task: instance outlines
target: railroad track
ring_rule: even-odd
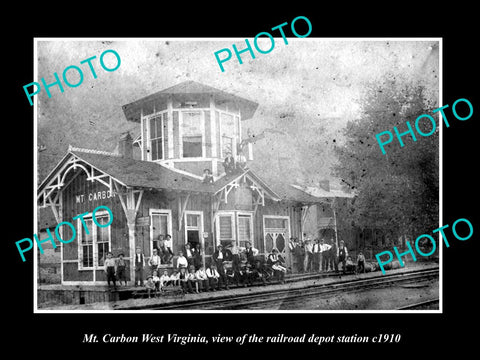
[[[332,283],[323,284],[314,282],[306,286],[301,287],[279,288],[272,288],[265,291],[245,294],[232,294],[225,291],[225,296],[205,299],[182,299],[177,302],[162,305],[154,304],[148,307],[150,309],[168,310],[169,309],[195,309],[208,310],[212,309],[227,310],[244,309],[263,304],[296,299],[303,297],[332,295],[340,292],[349,291],[349,292],[374,288],[385,287],[395,283],[414,283],[420,281],[425,281],[439,276],[439,267],[427,269],[415,270],[400,273],[381,275],[373,277],[357,279],[350,279]]]
[[[413,310],[420,309],[429,308],[434,305],[439,305],[439,299],[437,298],[435,299],[427,300],[425,301],[413,304],[412,304],[398,308],[396,309],[399,310]]]

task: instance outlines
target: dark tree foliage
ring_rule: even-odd
[[[432,110],[436,108],[434,101],[428,99],[422,86],[416,85],[397,85],[392,80],[379,86],[370,86],[365,94],[360,117],[355,121],[348,123],[344,133],[346,139],[344,144],[337,146],[335,150],[338,160],[333,169],[333,174],[341,179],[345,186],[356,193],[357,197],[345,207],[339,209],[339,218],[347,225],[381,229],[394,238],[403,235],[414,237],[424,233],[429,233],[439,225],[439,114],[432,114]],[[422,114],[432,115],[436,122],[436,131],[430,136],[426,137],[419,135],[415,129],[415,120]],[[386,156],[382,153],[375,137],[376,134],[387,130],[393,133],[393,141],[385,146]],[[405,145],[401,147],[393,129],[395,125],[401,134],[408,130],[406,120],[410,123],[417,138],[414,142],[410,134],[401,137]],[[432,129],[432,123],[426,119],[422,119],[419,123],[419,127],[423,133],[429,133]]]

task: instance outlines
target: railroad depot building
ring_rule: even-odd
[[[61,283],[65,285],[87,285],[106,284],[103,265],[106,253],[111,250],[115,258],[122,252],[128,264],[127,280],[134,278],[134,268],[131,264],[137,247],[141,248],[147,259],[169,233],[172,237],[173,259],[160,267],[170,268],[175,265],[176,256],[186,243],[202,246],[204,265],[208,263],[218,244],[230,244],[232,240],[242,247],[247,240],[264,255],[276,247],[291,266],[291,258],[288,243],[290,237],[302,238],[303,226],[307,209],[321,200],[293,186],[265,183],[260,176],[248,168],[248,162],[253,160],[252,143],[242,136],[242,121],[251,118],[257,109],[256,103],[197,82],[187,81],[123,106],[123,111],[128,121],[137,122],[140,135],[134,139],[127,133],[120,138],[118,153],[71,147],[38,188],[38,206],[51,208],[57,222],[70,221],[79,214],[89,212],[84,218],[90,234],[85,232],[80,219],[75,221],[76,240],[61,246]],[[107,205],[113,212],[113,222],[109,227],[101,228],[94,225],[91,212],[100,205]],[[231,154],[238,165],[227,175],[223,165],[226,154]],[[62,226],[62,239],[71,239],[71,228]],[[98,222],[108,222],[108,213],[96,212]],[[209,169],[213,177],[212,183],[204,181],[204,169]]]

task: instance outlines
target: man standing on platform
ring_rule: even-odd
[[[320,242],[320,263],[319,267],[320,271],[327,271],[328,267],[329,258],[329,254],[331,247],[331,245],[327,244],[325,244],[325,240],[322,238]]]
[[[335,242],[333,238],[331,238],[330,241],[330,246],[331,246],[328,252],[327,259],[328,257],[326,268],[330,267],[330,270],[334,271],[332,270],[338,271],[337,256],[337,247]]]
[[[314,271],[320,271],[321,269],[320,257],[321,253],[319,241],[318,239],[315,239],[313,245],[312,249],[313,257],[312,266]]]
[[[300,241],[297,239],[295,239],[294,257],[296,258],[297,272],[304,272],[304,263],[305,251],[304,244]]]
[[[341,240],[339,246],[337,250],[337,259],[338,259],[337,263],[342,263],[342,269],[343,273],[346,273],[346,262],[348,255],[348,251],[345,245],[343,240]]]
[[[300,261],[298,254],[298,249],[297,251],[298,244],[297,240],[293,237],[291,237],[288,244],[290,253],[292,256],[292,271],[296,273],[301,272],[300,268],[304,269],[303,268],[303,263],[299,263]]]
[[[217,250],[213,253],[212,257],[215,262],[220,278],[219,277],[220,282],[219,287],[220,287],[222,283],[224,285],[226,289],[229,289],[228,283],[228,279],[226,275],[226,274],[223,262],[228,260],[226,252],[223,250],[223,246],[220,244],[218,245],[217,246]]]
[[[140,282],[140,286],[143,286],[143,281],[145,262],[144,255],[142,252],[140,247],[136,247],[135,262],[135,287],[137,286],[138,282]]]
[[[304,268],[304,272],[308,272],[312,270],[313,252],[313,245],[310,239],[310,238],[307,237],[305,241],[305,253]]]
[[[258,253],[258,250],[252,247],[252,246],[249,240],[246,243],[245,255],[246,255],[247,262],[253,267],[255,264],[255,257]]]
[[[165,263],[166,263],[170,264],[172,260],[173,256],[172,245],[172,238],[170,234],[166,234],[165,238],[164,245],[166,249]]]
[[[191,248],[191,247],[190,243],[186,243],[184,248],[185,248],[184,254],[188,262],[189,267],[194,265],[194,254]]]
[[[232,264],[233,278],[236,284],[238,285],[240,278],[240,250],[238,246],[237,245],[235,240],[233,240],[232,242],[231,240],[230,250],[232,258]]]

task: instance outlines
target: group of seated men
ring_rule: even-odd
[[[146,287],[150,296],[153,291],[156,295],[159,291],[166,290],[170,287],[180,286],[184,293],[198,293],[202,291],[215,291],[223,289],[229,289],[229,285],[233,284],[246,287],[252,285],[258,280],[264,285],[273,279],[283,282],[286,271],[285,262],[277,249],[272,249],[265,262],[258,258],[258,250],[252,247],[250,242],[245,243],[245,248],[238,247],[234,241],[224,249],[223,245],[219,244],[206,268],[201,264],[197,264],[187,260],[182,251],[180,251],[175,267],[171,274],[165,269],[161,276],[156,268],[152,271],[152,275],[147,277]]]

